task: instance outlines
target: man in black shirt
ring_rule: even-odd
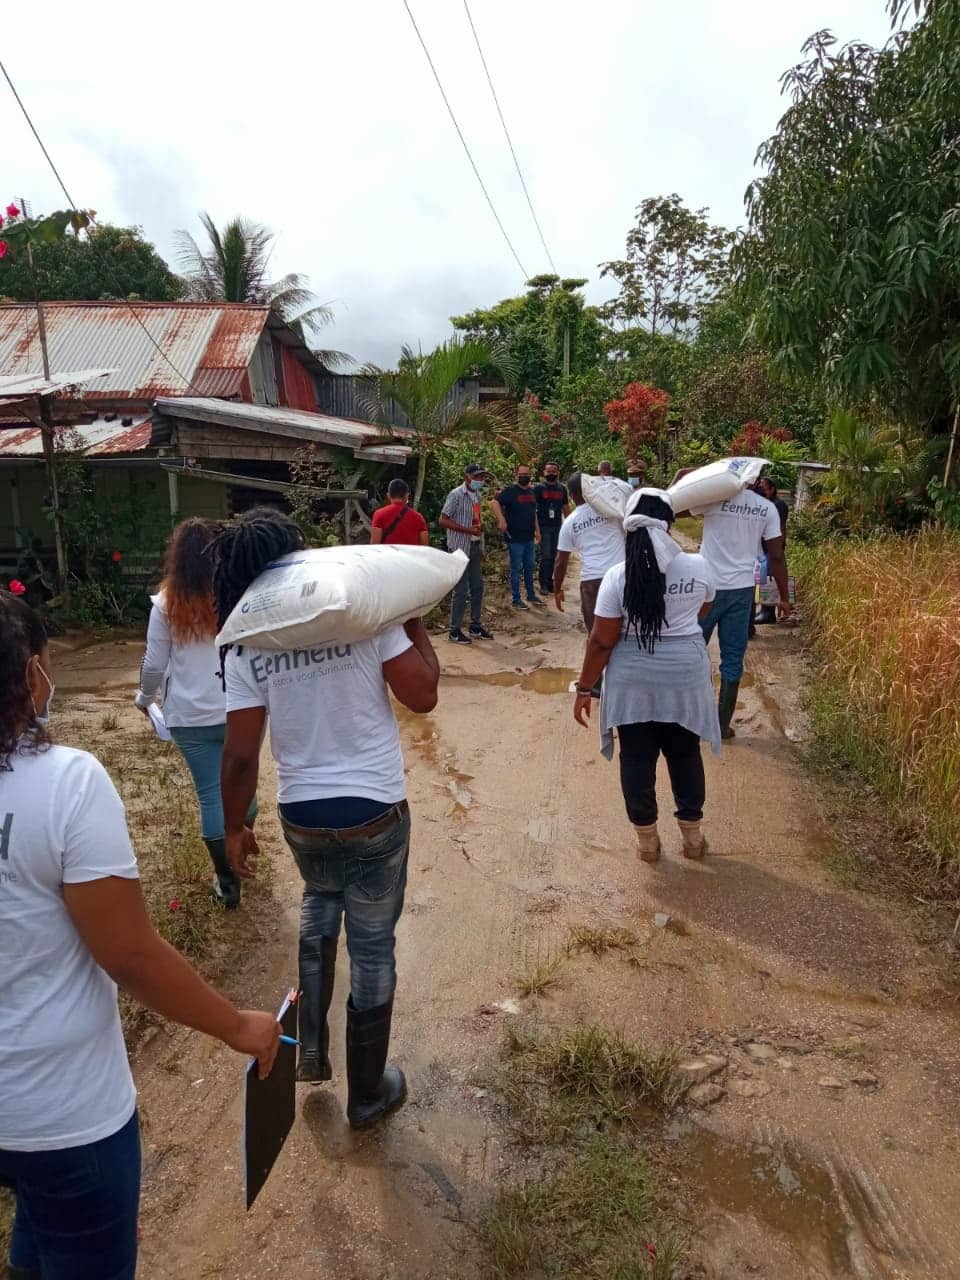
[[[777,510],[780,521],[781,535],[786,543],[786,528],[789,510],[786,503],[778,497],[778,489],[769,477],[765,476],[756,481],[755,491],[772,503]],[[771,625],[776,623],[776,607],[769,605],[761,605],[754,619],[755,624]],[[761,559],[760,578],[761,582],[767,582],[769,575],[768,565],[765,554]],[[752,626],[750,634],[755,634]]]
[[[569,496],[566,488],[560,481],[559,466],[554,462],[546,462],[544,470],[544,481],[534,486],[541,539],[540,546],[539,581],[541,592],[551,596],[554,590],[553,577],[559,531],[563,520],[569,512]]]
[[[502,489],[491,502],[500,531],[506,536],[510,560],[510,576],[513,606],[524,611],[528,606],[522,600],[520,594],[521,572],[523,577],[528,601],[532,604],[543,604],[542,600],[536,595],[534,582],[535,544],[541,540],[537,516],[537,500],[531,485],[532,478],[529,466],[520,463],[516,472],[516,482]]]

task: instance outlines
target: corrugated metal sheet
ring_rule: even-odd
[[[0,375],[0,403],[6,404],[39,396],[51,395],[77,389],[90,382],[103,377],[116,371],[107,369],[86,369],[61,373],[47,380],[40,374],[26,374]]]
[[[150,400],[162,395],[179,395],[188,392],[227,396],[240,393],[243,377],[269,315],[268,307],[197,303],[52,303],[43,304],[51,368],[55,370],[93,367],[117,369],[86,392],[86,397]],[[36,308],[24,305],[0,305],[0,374],[37,374],[41,367]]]
[[[137,414],[130,425],[125,426],[120,418],[114,418],[110,421],[100,418],[86,424],[56,429],[58,446],[70,452],[79,452],[88,457],[139,452],[149,447],[152,434],[152,419],[150,415]],[[38,458],[43,455],[40,429],[29,425],[23,429],[13,428],[0,429],[0,458]]]
[[[184,398],[158,398],[155,407],[158,414],[204,422],[235,429],[246,429],[280,436],[359,450],[374,447],[388,447],[399,455],[408,456],[411,451],[409,447],[384,440],[382,431],[373,425],[303,410],[212,399]]]

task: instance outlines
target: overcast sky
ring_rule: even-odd
[[[401,0],[349,0],[345,3],[211,3],[50,0],[39,9],[27,3],[4,8],[2,56],[75,200],[108,221],[139,224],[175,266],[173,231],[196,226],[196,211],[206,208],[218,222],[240,212],[275,229],[274,273],[301,270],[337,314],[323,342],[385,365],[394,361],[402,341],[429,346],[449,334],[449,316],[521,291],[523,276],[499,233],[447,115]],[[774,129],[783,108],[777,81],[811,31],[828,26],[842,39],[885,40],[889,27],[882,0],[804,0],[797,5],[758,0],[471,0],[471,10],[549,247],[561,275],[589,276],[591,301],[610,296],[596,264],[619,254],[636,205],[643,197],[677,191],[691,207],[707,205],[720,223],[737,226],[757,144]],[[549,269],[520,189],[460,0],[409,0],[476,161],[528,274]],[[38,212],[63,206],[59,191],[5,84],[0,87],[4,198],[26,196]]]

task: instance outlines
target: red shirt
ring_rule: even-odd
[[[427,531],[427,523],[421,514],[409,506],[392,502],[374,512],[371,521],[373,527],[384,530],[383,541],[391,545],[421,545],[421,533]]]

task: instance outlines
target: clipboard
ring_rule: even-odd
[[[243,1140],[246,1205],[248,1211],[267,1180],[275,1162],[281,1151],[294,1121],[296,1088],[296,1046],[281,1043],[270,1075],[264,1081],[258,1077],[256,1058],[250,1062],[246,1071]],[[291,990],[276,1016],[285,1034],[295,1038],[297,1031],[297,990]]]

